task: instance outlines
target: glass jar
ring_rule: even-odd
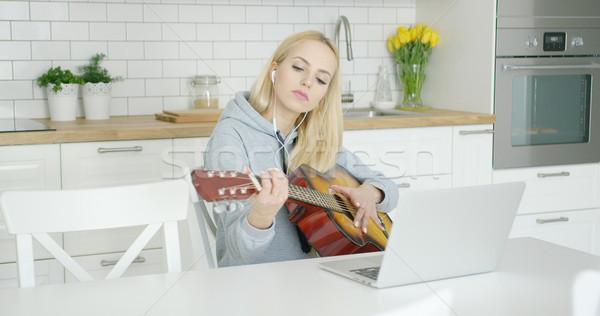
[[[194,76],[192,82],[193,98],[194,102],[194,108],[198,109],[209,108],[218,108],[218,83],[220,83],[220,77],[213,75],[200,75],[198,76]]]

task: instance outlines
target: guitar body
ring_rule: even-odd
[[[354,227],[354,217],[352,213],[356,209],[345,196],[333,192],[339,204],[350,210],[346,212],[334,212],[321,207],[306,203],[290,200],[286,204],[290,213],[289,218],[293,223],[297,224],[315,250],[322,256],[328,256],[379,251],[385,249],[389,232],[392,226],[392,222],[387,214],[378,211],[378,215],[386,230],[382,232],[370,218],[366,235],[361,228]],[[343,168],[337,167],[325,175],[321,174],[306,166],[302,166],[293,172],[289,177],[289,183],[301,187],[309,188],[324,193],[331,193],[329,189],[333,184],[347,187],[357,187],[361,184]]]

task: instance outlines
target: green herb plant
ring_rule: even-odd
[[[107,69],[103,68],[100,64],[106,55],[102,53],[99,53],[94,56],[90,58],[89,64],[77,67],[82,74],[83,81],[87,83],[98,83],[102,82],[105,83],[109,83],[115,81],[119,81],[123,79],[120,77],[111,77]]]
[[[39,87],[46,87],[50,84],[54,84],[53,91],[57,92],[62,90],[62,84],[83,84],[84,82],[81,76],[74,75],[70,70],[64,70],[59,66],[54,68],[50,68],[46,73],[37,78],[37,82]]]

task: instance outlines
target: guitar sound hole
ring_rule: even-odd
[[[334,194],[335,199],[343,214],[345,214],[352,222],[354,219],[354,214],[350,211],[354,209],[346,198],[338,194]]]

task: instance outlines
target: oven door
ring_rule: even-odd
[[[494,160],[494,169],[594,162],[600,161],[600,87],[596,79],[600,78],[600,58],[574,57],[548,57],[544,58],[496,58],[495,107],[496,120],[494,136]]]

